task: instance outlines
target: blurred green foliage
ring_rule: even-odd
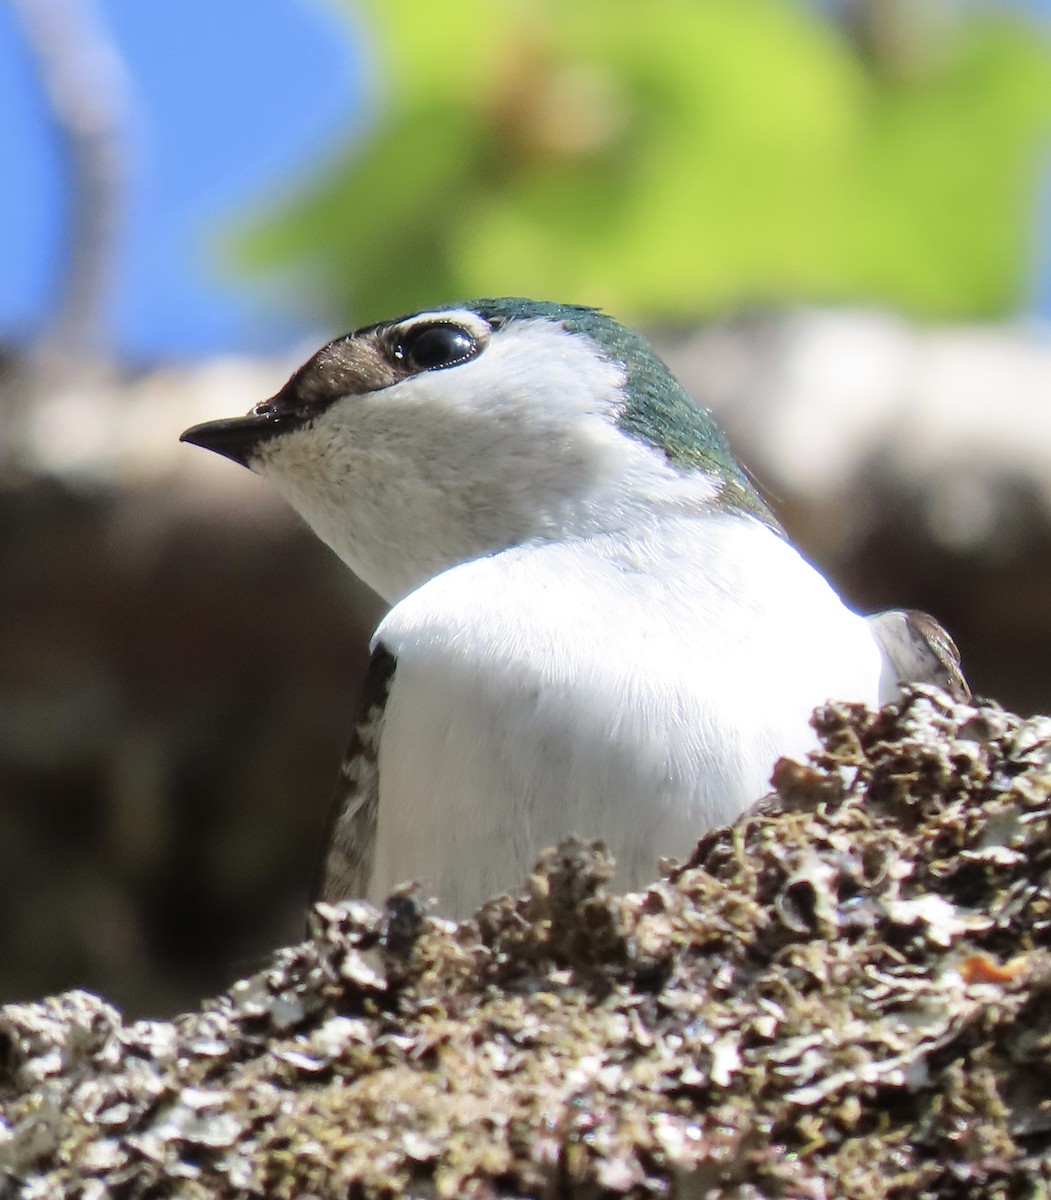
[[[908,23],[925,10],[924,2],[855,4],[870,20],[838,25],[801,0],[449,0],[374,0],[354,6],[368,20],[382,95],[372,129],[302,195],[257,222],[240,241],[243,262],[307,275],[324,315],[351,323],[462,296],[520,294],[597,303],[629,319],[687,318],[742,304],[850,300],[884,302],[918,315],[957,317],[1000,313],[1017,304],[1024,288],[1040,167],[1051,122],[1051,46],[1038,30],[1007,14],[957,12],[930,32]]]

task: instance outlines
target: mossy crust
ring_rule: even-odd
[[[815,719],[825,747],[811,765],[778,764],[778,796],[732,828],[706,835],[690,862],[634,897],[608,896],[609,863],[600,846],[568,844],[544,856],[522,898],[494,900],[460,926],[431,918],[411,888],[394,895],[382,914],[361,903],[315,909],[306,942],[276,953],[267,968],[177,1020],[124,1023],[100,998],[77,992],[0,1011],[0,1197],[539,1197],[676,1196],[700,1198],[1028,1198],[1051,1193],[1051,719],[1020,720],[990,704],[962,705],[920,688],[876,715],[856,706],[828,706]]]

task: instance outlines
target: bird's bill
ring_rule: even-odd
[[[254,411],[244,416],[210,421],[193,426],[180,434],[180,441],[198,446],[222,455],[250,469],[252,455],[260,445],[291,425],[290,415],[269,411]]]

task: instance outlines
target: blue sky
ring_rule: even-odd
[[[310,333],[287,307],[262,294],[259,280],[249,283],[224,272],[218,251],[224,225],[248,207],[260,205],[324,160],[365,120],[367,66],[336,8],[321,0],[96,0],[97,10],[124,60],[134,118],[130,202],[111,321],[117,351],[136,360],[227,351],[281,351]],[[0,343],[35,331],[52,302],[52,285],[63,229],[61,164],[32,72],[9,7],[0,0],[0,161],[5,164],[0,215]],[[1033,231],[1038,249],[1031,304],[1051,316],[1051,168],[1046,181],[1043,227]],[[1029,7],[1051,16],[1051,0],[1031,0]]]
[[[305,333],[285,309],[254,300],[251,286],[224,274],[217,248],[224,223],[246,205],[261,203],[340,144],[361,121],[363,94],[343,20],[322,0],[99,0],[97,8],[125,63],[134,116],[130,204],[113,315],[118,350],[134,358],[196,354],[226,349],[279,350]],[[0,210],[0,340],[35,329],[52,300],[51,286],[62,234],[60,158],[10,9],[0,2],[0,161],[7,164]]]

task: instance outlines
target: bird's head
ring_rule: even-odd
[[[433,309],[366,327],[330,342],[297,371],[278,393],[242,417],[209,422],[186,430],[181,439],[225,455],[269,480],[357,575],[392,602],[451,565],[536,539],[565,539],[618,530],[637,531],[664,512],[729,507],[772,523],[769,513],[741,470],[707,411],[691,399],[642,336],[591,308],[510,298],[486,300]]]

